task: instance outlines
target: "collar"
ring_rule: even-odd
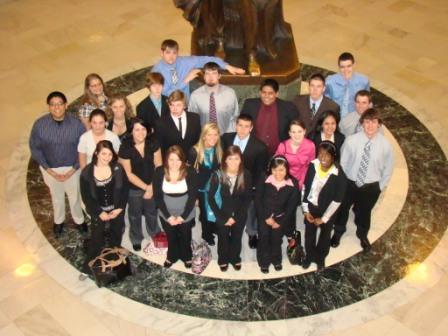
[[[314,102],[316,105],[320,105],[323,99],[323,95],[317,100],[313,100],[310,95],[310,107]]]
[[[291,179],[289,178],[280,182],[276,181],[276,180],[272,174],[268,176],[268,177],[265,181],[265,183],[268,183],[276,187],[277,189],[278,190],[286,186],[290,186],[293,187],[294,185]]]
[[[333,167],[330,170],[329,175],[333,174],[333,175],[337,176],[339,175],[339,171],[337,167],[333,163]],[[314,165],[316,172],[320,164],[320,162],[318,158],[315,159],[310,162]]]

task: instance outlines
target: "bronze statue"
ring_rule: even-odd
[[[175,6],[184,10],[184,16],[194,27],[193,37],[197,41],[198,53],[218,55],[223,52],[223,47],[228,52],[241,51],[248,57],[264,56],[274,60],[277,56],[279,51],[276,44],[276,39],[293,39],[290,29],[284,20],[282,0],[174,0]]]

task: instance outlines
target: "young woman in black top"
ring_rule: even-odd
[[[315,130],[309,135],[310,140],[314,142],[316,150],[316,157],[318,153],[318,148],[319,144],[323,141],[330,141],[334,143],[336,147],[336,160],[338,161],[340,157],[340,150],[346,137],[338,130],[339,118],[339,114],[333,111],[325,111],[319,120]]]
[[[195,223],[195,204],[197,197],[198,186],[197,181],[197,175],[193,168],[187,166],[185,155],[180,146],[175,145],[168,148],[165,157],[163,166],[157,168],[154,175],[153,184],[154,196],[163,228],[167,235],[168,243],[168,247],[167,258],[163,267],[170,267],[179,259],[183,261],[186,268],[190,268],[192,264],[192,252],[191,247],[192,227]]]
[[[198,172],[199,203],[200,213],[199,218],[201,222],[202,232],[202,238],[211,246],[215,246],[214,233],[216,233],[215,223],[208,221],[206,211],[205,198],[207,197],[207,193],[205,189],[207,183],[212,173],[219,168],[222,156],[222,150],[219,129],[216,123],[206,123],[202,129],[202,130],[199,142],[190,150],[188,157],[188,164]]]
[[[260,268],[263,273],[268,273],[270,264],[279,272],[282,268],[282,253],[281,249],[283,233],[285,226],[291,222],[291,218],[295,215],[299,198],[299,190],[297,181],[289,175],[289,167],[288,162],[284,156],[277,156],[271,159],[269,166],[268,175],[260,185],[256,188],[255,204],[259,221],[258,235],[259,239],[257,250],[257,258]]]
[[[132,136],[124,141],[121,146],[119,152],[120,162],[123,166],[130,182],[130,187],[128,203],[129,203],[128,213],[130,225],[130,239],[134,250],[138,252],[141,248],[141,243],[143,239],[142,224],[142,215],[145,216],[146,229],[149,235],[153,237],[161,230],[157,222],[157,212],[153,196],[153,176],[155,168],[162,165],[161,151],[157,142],[154,138],[148,137],[148,132],[144,122],[140,119],[133,119],[130,130]]]
[[[88,244],[87,253],[87,257],[83,269],[85,273],[91,273],[87,263],[96,257],[105,246],[107,244],[111,247],[120,247],[124,225],[124,216],[128,195],[129,186],[127,177],[123,168],[117,161],[118,157],[114,150],[111,142],[107,140],[101,140],[97,145],[91,163],[86,166],[82,171],[80,181],[81,195],[87,211],[91,218],[91,238]]]
[[[221,271],[226,271],[230,262],[236,271],[241,269],[241,245],[242,235],[247,215],[247,210],[251,197],[252,183],[250,173],[244,169],[242,154],[239,147],[232,145],[225,150],[222,160],[221,169],[212,174],[208,196],[208,201],[213,212],[216,218],[216,226],[218,237],[218,261]]]
[[[313,160],[309,166],[302,192],[302,207],[305,219],[305,243],[306,257],[302,266],[305,270],[309,267],[311,262],[315,262],[319,271],[325,268],[325,259],[329,252],[330,247],[331,233],[333,226],[336,213],[344,197],[347,181],[343,171],[336,162],[337,153],[337,149],[334,143],[330,141],[322,141],[318,147],[318,155],[317,159]],[[320,229],[320,234],[317,240],[317,230]]]

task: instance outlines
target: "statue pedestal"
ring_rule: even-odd
[[[280,97],[284,99],[291,99],[300,92],[300,85],[301,81],[300,70],[300,66],[294,40],[292,36],[291,28],[290,24],[286,24],[288,29],[291,33],[291,38],[285,39],[277,39],[275,43],[277,48],[278,54],[275,59],[270,59],[262,54],[257,54],[257,60],[261,69],[261,76],[250,76],[249,74],[241,75],[232,75],[227,72],[223,72],[220,83],[230,86],[235,89],[239,98],[258,97],[259,93],[259,86],[264,79],[268,78],[272,78],[278,81],[280,85]],[[246,55],[240,50],[231,50],[225,49],[225,61],[230,64],[248,70],[248,55]],[[192,36],[191,55],[214,55],[211,51],[200,50],[194,33]],[[198,84],[192,82],[191,89],[196,88]]]

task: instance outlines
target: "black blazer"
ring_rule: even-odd
[[[163,156],[170,146],[179,145],[187,156],[191,148],[198,142],[201,131],[200,119],[198,114],[189,112],[186,112],[187,123],[187,127],[184,138],[182,139],[181,135],[170,114],[162,117],[156,121],[155,126],[156,136],[161,148]]]
[[[209,204],[216,218],[218,223],[225,223],[231,216],[236,221],[241,223],[246,221],[248,207],[251,199],[252,179],[249,171],[245,169],[244,172],[244,178],[245,184],[243,190],[238,190],[236,186],[233,191],[233,193],[230,193],[230,186],[226,183],[222,183],[220,179],[216,173],[213,173],[210,180],[210,188],[208,194],[208,198]],[[215,194],[220,183],[221,187],[222,205],[220,209],[215,201]],[[238,185],[238,177],[236,183]]]
[[[289,126],[291,121],[298,118],[298,112],[296,107],[293,103],[277,98],[275,103],[277,104],[278,116],[278,130],[279,140],[283,141],[289,138]],[[260,98],[251,98],[245,100],[241,112],[242,115],[244,113],[249,115],[254,119],[254,126],[262,103]]]
[[[329,98],[324,96],[322,101],[314,117],[310,105],[310,95],[309,94],[305,95],[298,95],[293,99],[293,103],[294,103],[298,111],[299,118],[305,123],[306,129],[306,135],[314,132],[319,121],[323,113],[327,111],[332,111],[337,114],[339,123],[340,117],[340,109],[339,105]]]
[[[313,206],[310,210],[311,215],[318,218],[322,217],[332,201],[342,203],[347,185],[347,179],[342,169],[339,166],[337,175],[331,174],[319,194],[318,200],[318,204],[317,208]],[[309,166],[304,182],[302,192],[303,196],[302,203],[306,203],[310,202],[307,199],[309,195],[314,178],[316,174],[316,170],[314,165],[312,162]],[[332,218],[337,214],[337,210],[333,215]]]
[[[337,152],[337,156],[336,160],[339,161],[340,157],[340,151],[343,144],[345,140],[345,136],[338,130],[337,129],[334,135],[335,144]],[[321,137],[321,133],[320,131],[316,131],[309,135],[309,139],[314,142],[316,150],[316,158],[318,154],[318,147],[321,142],[322,142]]]
[[[259,221],[264,224],[266,219],[273,216],[277,222],[289,223],[292,216],[295,216],[297,207],[300,202],[299,189],[297,181],[292,177],[293,186],[285,186],[279,190],[271,184],[264,182],[267,176],[263,176],[263,181],[256,188],[255,207]]]
[[[93,171],[94,167],[93,163],[90,163],[82,170],[80,178],[80,186],[81,196],[87,211],[92,217],[98,217],[103,211],[98,203],[95,180]],[[114,195],[113,193],[114,208],[116,209],[120,208],[125,211],[128,198],[129,188],[129,184],[127,176],[122,166],[118,163],[112,165],[112,174],[114,182]]]
[[[198,188],[197,183],[197,175],[195,171],[191,167],[187,167],[186,183],[188,190],[188,199],[181,217],[186,219],[193,209],[194,208],[197,197]],[[166,218],[169,218],[171,215],[168,211],[164,200],[162,187],[165,174],[163,166],[156,168],[154,175],[153,182],[153,186],[154,198],[156,205]]]
[[[196,170],[198,174],[198,189],[204,189],[206,184],[210,178],[210,177],[212,173],[213,172],[219,168],[219,166],[218,159],[216,155],[216,151],[215,149],[215,154],[213,158],[212,167],[208,168],[204,165],[203,164],[199,165],[198,169]],[[196,161],[197,155],[197,154],[196,150],[193,146],[189,151],[187,161],[189,165],[190,165],[193,169]]]
[[[151,99],[149,95],[139,103],[136,108],[137,117],[143,120],[149,132],[155,128],[155,124],[156,120],[160,119],[158,112]],[[170,114],[169,106],[168,105],[166,96],[162,95],[161,98],[162,105],[161,106],[161,115],[162,117]]]
[[[247,145],[243,153],[243,159],[244,167],[251,173],[254,186],[257,186],[261,177],[263,176],[267,168],[269,157],[267,146],[263,142],[259,140],[251,133]],[[230,146],[232,145],[236,135],[236,132],[232,132],[223,134],[221,139],[222,145],[224,151]]]

